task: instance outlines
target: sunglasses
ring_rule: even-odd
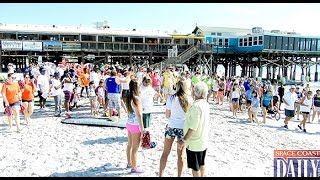
[[[28,76],[24,77],[27,78],[31,78]]]
[[[16,77],[11,77],[11,79],[16,79]]]

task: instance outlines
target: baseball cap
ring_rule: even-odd
[[[290,89],[294,89],[297,88],[293,85],[291,85]]]

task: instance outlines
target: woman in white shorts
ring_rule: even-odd
[[[305,127],[307,119],[309,119],[309,115],[312,107],[312,91],[308,91],[305,95],[305,97],[304,95],[299,103],[300,105],[300,112],[302,113],[303,117],[303,119],[298,126],[299,129],[304,131],[305,132],[306,132],[306,128]],[[301,126],[303,125],[303,130]]]

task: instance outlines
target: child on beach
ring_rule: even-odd
[[[230,101],[232,102],[232,107],[233,117],[234,117],[238,116],[236,115],[238,111],[239,107],[240,92],[239,88],[238,83],[234,83],[233,87],[232,88]]]
[[[152,88],[151,83],[151,79],[148,75],[144,77],[143,77],[140,96],[142,105],[142,111],[144,128],[149,128],[151,123],[151,113],[154,105],[153,100],[154,96],[158,93]]]
[[[258,93],[255,91],[253,91],[252,94],[251,103],[249,107],[248,106],[249,110],[249,121],[252,122],[256,122],[259,126],[259,122],[257,118],[257,114],[259,111],[260,105],[260,101],[258,97]]]
[[[239,103],[240,107],[240,110],[241,112],[246,110],[246,103],[247,101],[246,96],[243,92],[243,94],[241,94],[240,99],[240,103],[239,101],[240,105]]]
[[[72,108],[78,108],[77,104],[79,101],[79,97],[80,99],[77,89],[77,88],[76,86],[73,90],[72,99],[72,104],[73,104]]]
[[[99,82],[99,84],[97,88],[95,90],[97,96],[98,106],[98,110],[102,105],[103,107],[105,112],[106,108],[105,110],[105,93],[106,91],[104,85],[104,81],[102,78]]]
[[[90,104],[91,111],[91,115],[96,116],[98,115],[97,108],[97,97],[95,91],[95,86],[93,81],[92,80],[89,84],[89,93],[88,91]]]

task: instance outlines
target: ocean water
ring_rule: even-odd
[[[314,65],[310,67],[310,71],[311,81],[315,81],[314,80],[316,69],[316,65]],[[301,80],[301,76],[302,72],[301,67],[297,65],[296,68],[296,80]],[[217,70],[218,75],[222,76],[221,75],[225,72],[225,69],[223,65],[218,65]],[[236,76],[241,76],[242,67],[238,66],[236,68]],[[267,69],[268,68],[264,67],[262,69],[262,78],[266,78],[267,74]],[[320,80],[319,78],[320,72],[320,65],[318,65],[318,80]],[[290,67],[288,67],[288,73],[287,77],[290,77]],[[282,68],[281,67],[277,67],[277,72],[276,70],[275,76],[279,75],[278,74],[278,68]],[[282,69],[280,69],[280,77],[282,77]],[[258,69],[256,69],[256,74],[258,77]],[[294,66],[293,68],[292,72],[294,70]]]

